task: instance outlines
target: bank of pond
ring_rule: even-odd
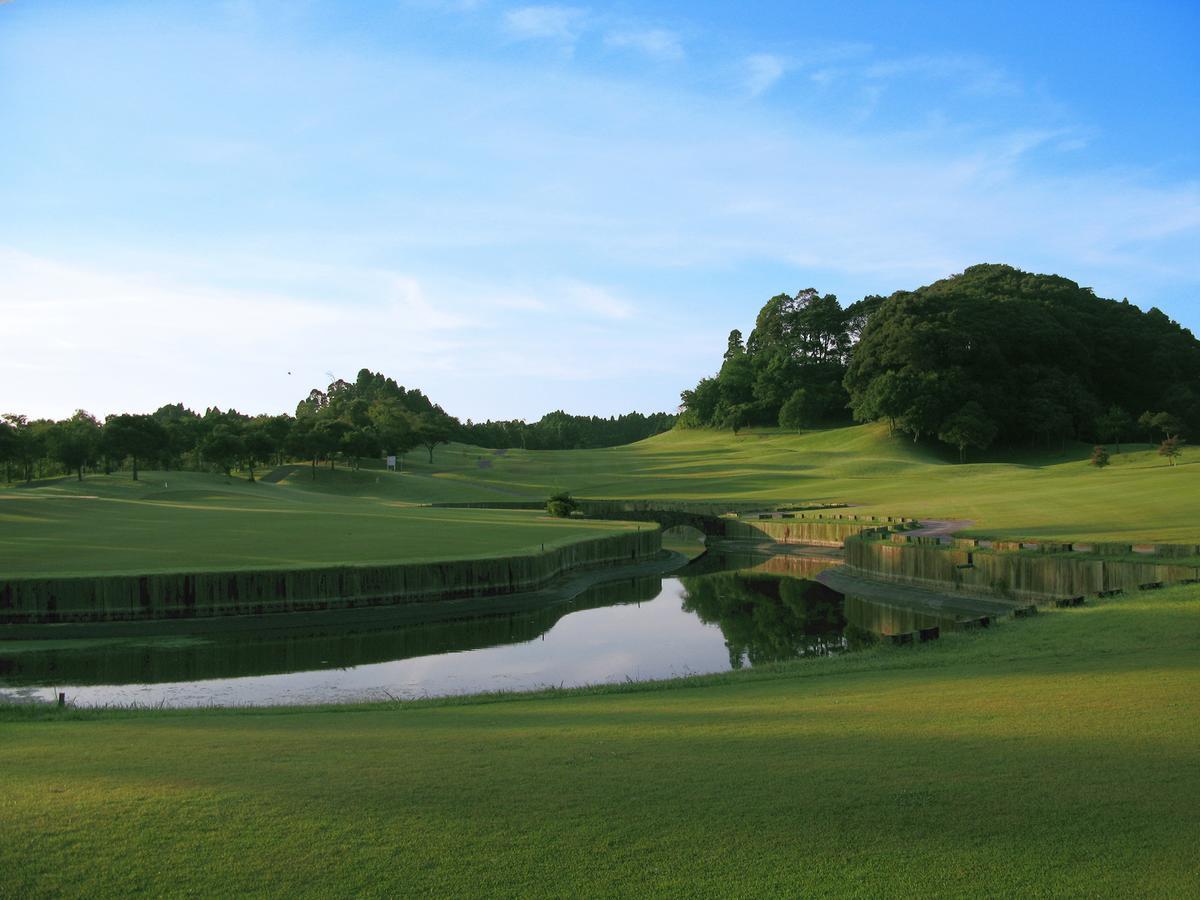
[[[557,585],[558,593],[544,592],[478,601],[408,603],[395,606],[228,619],[165,622],[150,630],[146,622],[42,627],[37,640],[13,640],[11,628],[0,639],[0,700],[53,702],[60,693],[78,705],[189,705],[302,704],[433,696],[657,679],[725,671],[801,658],[856,652],[901,629],[956,628],[962,615],[845,596],[815,579],[838,562],[837,556],[812,548],[731,545],[710,551],[680,568],[680,558],[660,558],[658,573],[645,564],[625,569],[633,574],[610,581],[597,571]]]

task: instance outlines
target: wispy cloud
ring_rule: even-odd
[[[1105,294],[1191,316],[1200,274],[1200,184],[1144,166],[1116,168],[1072,147],[1093,134],[1030,103],[1032,91],[994,92],[1005,71],[958,57],[879,59],[870,47],[793,47],[752,57],[706,44],[687,27],[687,53],[675,66],[634,66],[621,50],[670,57],[674,32],[647,39],[658,27],[576,7],[528,6],[460,18],[444,31],[471,34],[483,49],[469,60],[443,52],[354,53],[328,38],[265,41],[207,23],[165,28],[50,24],[5,32],[5,65],[18,58],[20,77],[5,82],[4,120],[24,141],[0,146],[0,246],[23,249],[0,255],[1,381],[21,385],[18,407],[35,414],[120,403],[143,408],[170,400],[285,410],[329,369],[348,376],[364,364],[421,387],[461,416],[536,415],[555,405],[596,412],[673,405],[679,389],[707,371],[722,331],[747,326],[763,299],[808,283],[848,299],[926,282],[985,259],[1078,278]],[[577,48],[570,64],[539,70],[533,53],[489,53],[501,27],[508,36]],[[521,381],[559,347],[573,348],[553,369],[581,374],[567,386]],[[623,387],[618,373],[656,374]],[[75,53],[88,65],[61,67]]]
[[[625,320],[634,316],[634,307],[630,302],[615,295],[610,291],[602,287],[584,282],[571,280],[564,283],[562,287],[562,293],[568,305],[604,319],[617,320]]]
[[[788,66],[784,58],[774,54],[766,53],[759,53],[748,56],[744,62],[744,84],[751,96],[758,96],[764,93],[779,81],[787,71]]]
[[[673,62],[683,59],[685,54],[680,36],[675,32],[663,29],[612,30],[605,37],[605,44],[613,48],[634,50],[656,61]]]
[[[587,14],[582,8],[554,5],[533,5],[516,8],[505,13],[503,20],[504,30],[511,38],[519,40],[546,40],[572,45],[578,38],[586,22]]]
[[[1009,96],[1019,94],[1021,89],[1019,83],[1000,68],[986,61],[972,57],[957,55],[920,55],[902,58],[878,61],[865,67],[861,74],[870,80],[887,81],[910,78],[938,81],[951,84],[955,90],[966,94],[984,97]]]

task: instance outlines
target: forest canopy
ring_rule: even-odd
[[[137,480],[139,468],[213,470],[229,473],[233,468],[245,469],[252,481],[257,467],[293,460],[309,460],[315,473],[318,463],[342,461],[357,468],[363,461],[425,449],[432,464],[437,446],[455,440],[491,448],[570,449],[612,446],[635,441],[672,428],[675,417],[664,413],[646,415],[634,413],[608,419],[554,412],[531,424],[520,420],[463,424],[418,389],[404,387],[391,378],[364,368],[352,382],[338,379],[323,389],[314,388],[298,403],[294,415],[253,415],[211,407],[200,414],[179,404],[167,404],[152,413],[125,413],[108,416],[103,423],[83,410],[60,422],[8,413],[0,418],[0,471],[8,482],[67,472],[82,479],[85,469],[111,471],[127,465]]]
[[[1050,444],[1071,439],[1120,443],[1140,435],[1154,440],[1200,430],[1200,341],[1156,308],[1145,312],[1128,302],[1098,298],[1091,290],[1059,276],[1030,274],[1008,266],[986,264],[915,290],[870,297],[844,308],[835,297],[812,290],[774,297],[762,308],[748,340],[732,332],[719,373],[682,394],[681,425],[738,428],[753,424],[803,428],[844,420],[883,421],[916,440],[935,439],[964,451],[993,445]]]

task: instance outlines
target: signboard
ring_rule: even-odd
[[[386,461],[387,469],[393,472],[396,468],[396,462],[397,460],[395,455],[389,455]]]

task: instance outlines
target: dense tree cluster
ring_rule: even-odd
[[[635,412],[609,418],[570,415],[559,410],[544,415],[538,422],[528,423],[521,420],[473,422],[468,421],[460,433],[462,442],[484,447],[498,449],[517,448],[547,450],[572,449],[591,449],[629,444],[669,430],[675,425],[675,416],[665,413],[644,414]]]
[[[849,414],[857,421],[883,421],[916,440],[937,439],[964,453],[993,445],[1050,445],[1071,439],[1117,443],[1142,435],[1152,440],[1170,440],[1200,429],[1200,341],[1156,308],[1145,313],[1127,301],[1105,300],[1063,277],[1029,274],[1004,265],[981,265],[917,290],[867,298],[843,310],[834,298],[808,289],[792,299],[783,294],[766,303],[744,348],[737,332],[732,333],[720,373],[683,394],[682,424],[737,428],[747,424],[776,424],[798,429]]]
[[[228,473],[235,468],[245,469],[252,481],[257,467],[290,459],[311,460],[314,471],[319,463],[341,459],[357,466],[361,460],[387,454],[401,455],[415,448],[424,446],[432,462],[434,448],[452,439],[461,425],[418,390],[404,388],[391,379],[363,368],[353,384],[339,379],[323,391],[314,389],[298,406],[295,415],[245,415],[234,410],[207,409],[202,416],[178,404],[164,406],[150,414],[120,414],[108,416],[103,424],[82,410],[64,421],[30,420],[23,416],[5,415],[0,421],[0,460],[7,480],[27,480],[67,470],[82,479],[84,469],[100,469],[107,473],[126,464],[136,480],[140,468],[218,470]]]
[[[715,377],[702,379],[694,389],[683,391],[680,424],[689,427],[724,427],[737,431],[746,426],[781,424],[792,429],[849,421],[848,397],[842,384],[855,341],[866,319],[881,298],[868,298],[843,309],[835,295],[823,295],[809,288],[792,297],[784,293],[773,298],[760,310],[753,330],[744,342],[741,331],[731,331],[721,368]]]
[[[174,403],[149,414],[116,414],[101,422],[82,410],[62,421],[34,420],[16,414],[0,417],[0,464],[6,481],[31,479],[67,471],[82,479],[85,469],[110,471],[127,466],[136,480],[141,468],[233,471],[242,468],[253,481],[257,467],[292,460],[309,460],[315,477],[317,465],[341,460],[357,468],[363,460],[403,455],[422,447],[432,464],[436,447],[455,439],[490,448],[560,449],[611,446],[635,441],[670,428],[675,418],[663,413],[647,416],[635,413],[608,419],[551,413],[535,423],[513,422],[461,423],[417,389],[407,389],[384,375],[363,368],[352,383],[339,379],[323,390],[314,389],[298,405],[294,415],[245,415],[234,410],[208,409],[201,415]]]

